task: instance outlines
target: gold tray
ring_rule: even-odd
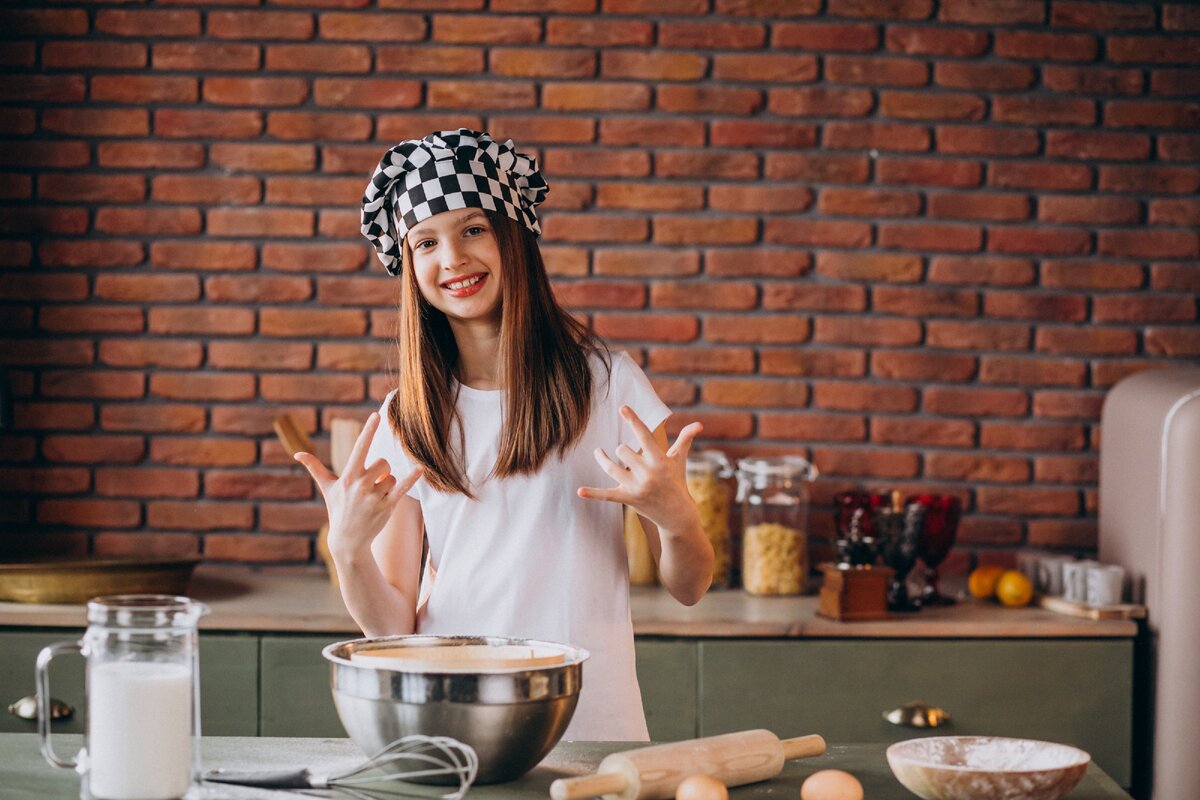
[[[135,593],[181,595],[185,593],[193,571],[201,558],[161,558],[157,559],[92,559],[35,561],[19,563],[0,563],[0,600],[26,603],[81,604],[96,596]]]

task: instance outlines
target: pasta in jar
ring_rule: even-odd
[[[731,542],[729,520],[730,496],[728,484],[719,478],[715,471],[703,471],[699,468],[695,469],[689,459],[687,479],[687,486],[699,513],[702,528],[714,551],[712,587],[727,586],[729,575]]]

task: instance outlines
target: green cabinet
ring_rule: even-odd
[[[264,736],[319,737],[345,737],[346,733],[337,716],[331,692],[329,663],[321,656],[321,650],[328,644],[344,640],[348,637],[264,635],[261,642],[259,734]]]
[[[697,649],[694,641],[660,640],[638,639],[636,645],[637,674],[650,736],[653,741],[672,741],[696,737],[698,729]]]
[[[33,696],[36,690],[36,660],[40,649],[55,643],[77,640],[81,632],[53,631],[49,632],[0,632],[0,733],[37,733],[37,721],[19,718],[9,711],[9,706],[25,696]],[[54,733],[82,733],[84,729],[84,718],[85,667],[83,658],[77,655],[68,654],[54,660],[49,671],[51,696],[69,705],[75,711],[69,718],[55,721],[52,729]]]

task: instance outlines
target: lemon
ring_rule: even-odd
[[[1000,575],[995,587],[995,593],[1002,604],[1009,607],[1018,607],[1027,605],[1033,597],[1033,586],[1028,577],[1018,571],[1010,570]]]
[[[997,583],[1004,571],[1002,567],[994,565],[979,566],[971,572],[968,578],[968,591],[973,597],[981,599],[991,599],[995,594]]]

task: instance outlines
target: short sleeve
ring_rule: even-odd
[[[386,460],[390,465],[391,473],[399,479],[407,475],[413,469],[414,464],[402,447],[395,431],[392,427],[388,410],[397,390],[393,390],[386,397],[379,411],[380,423],[370,444],[365,460],[368,465],[381,458]],[[417,497],[416,491],[419,482],[408,492],[409,496]]]
[[[646,375],[627,353],[621,352],[613,356],[609,401],[614,412],[619,413],[619,409],[622,404],[627,404],[650,430],[654,431],[670,416],[671,412],[658,396]],[[620,441],[636,450],[642,448],[629,424],[620,422]]]

